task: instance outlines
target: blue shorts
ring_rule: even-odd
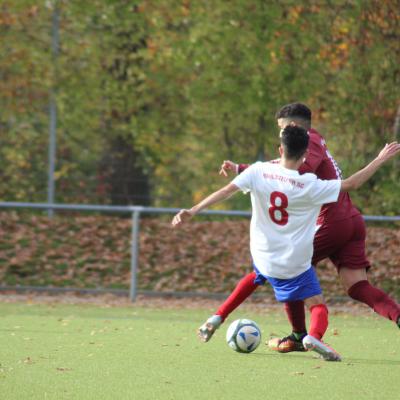
[[[274,291],[276,299],[281,302],[303,300],[314,296],[322,294],[322,291],[314,267],[312,266],[307,270],[301,274],[293,278],[287,279],[281,279],[265,276],[262,275],[254,264],[254,269],[257,275],[257,276],[254,282],[258,284],[264,284],[266,280],[270,283]]]

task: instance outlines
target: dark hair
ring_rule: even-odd
[[[275,115],[276,119],[285,118],[299,118],[311,122],[312,114],[311,110],[305,105],[301,103],[291,103],[282,107]]]
[[[308,146],[309,136],[306,129],[299,126],[287,125],[281,132],[281,143],[283,147],[285,157],[289,159],[296,160],[300,159],[304,154]]]

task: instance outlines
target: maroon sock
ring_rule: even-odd
[[[304,302],[301,300],[296,301],[286,302],[284,306],[288,318],[290,323],[291,323],[293,332],[299,333],[303,333],[307,331],[306,327]]]
[[[389,296],[379,289],[373,286],[366,280],[362,280],[354,284],[348,291],[350,297],[356,300],[364,303],[371,307],[374,311],[382,316],[395,322],[397,322],[400,316],[400,306],[393,300]]]
[[[236,309],[242,302],[250,296],[259,285],[253,282],[256,278],[256,273],[252,272],[245,276],[237,285],[234,290],[221,306],[217,310],[216,314],[221,316],[223,322],[230,313]]]
[[[328,325],[328,310],[325,304],[319,304],[310,307],[311,318],[310,319],[310,327],[309,334],[319,340],[321,340],[327,329]]]

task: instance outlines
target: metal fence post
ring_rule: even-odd
[[[131,251],[131,272],[130,295],[130,299],[133,303],[135,301],[137,293],[137,271],[139,256],[139,242],[140,220],[140,210],[135,209],[132,215],[132,228]]]
[[[56,158],[56,140],[57,118],[56,91],[57,69],[57,60],[59,49],[59,18],[60,20],[58,1],[56,0],[53,5],[52,28],[52,49],[53,71],[52,85],[50,91],[49,116],[49,134],[48,157],[48,188],[47,199],[49,204],[54,204],[55,192],[55,178],[54,178]],[[49,208],[48,211],[48,216],[53,218],[54,210]]]

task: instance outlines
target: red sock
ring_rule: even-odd
[[[362,302],[366,304],[370,307],[377,313],[386,318],[395,322],[397,322],[400,316],[400,306],[385,293],[379,289],[373,286],[366,280],[362,280],[354,284],[348,291],[349,296],[354,299],[358,301]]]
[[[307,331],[306,327],[304,302],[301,300],[296,301],[286,302],[284,306],[288,318],[290,323],[291,323],[293,332],[299,333],[303,333]]]
[[[223,322],[230,313],[236,309],[242,302],[250,296],[259,285],[253,282],[256,278],[256,273],[252,272],[245,276],[237,285],[234,290],[221,306],[217,310],[216,314],[221,316]]]
[[[328,325],[328,310],[325,304],[320,304],[310,307],[311,318],[310,321],[310,329],[309,334],[319,340],[321,340],[327,329]]]

